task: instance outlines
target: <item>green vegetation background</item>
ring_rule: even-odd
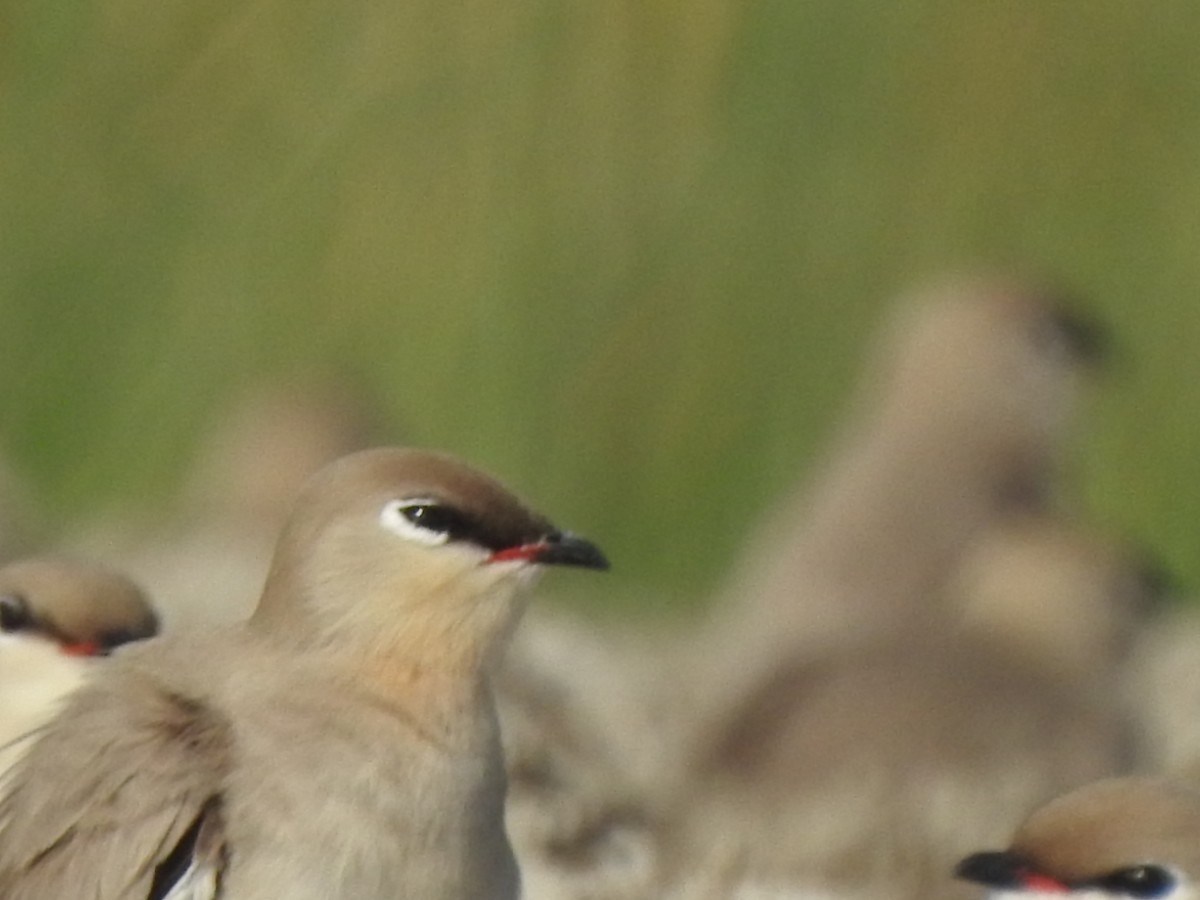
[[[308,365],[354,372],[373,387],[408,440],[457,451],[505,478],[563,521],[600,539],[626,575],[687,599],[705,591],[768,498],[801,476],[836,418],[867,338],[891,295],[918,278],[980,259],[1033,263],[1076,285],[1115,326],[1125,362],[1089,407],[1072,477],[1091,517],[1148,542],[1193,584],[1200,573],[1200,6],[1191,2],[886,0],[464,0],[1,0],[0,34],[0,441],[33,476],[55,522],[115,501],[142,507],[166,501],[221,398],[256,375]]]

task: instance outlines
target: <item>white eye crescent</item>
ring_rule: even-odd
[[[379,521],[384,528],[406,539],[430,546],[444,544],[449,540],[454,517],[447,509],[435,500],[426,497],[390,501],[381,509]]]

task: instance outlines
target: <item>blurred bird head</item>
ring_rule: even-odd
[[[1189,787],[1145,776],[1106,779],[1069,792],[1037,810],[1019,827],[1008,850],[975,853],[960,861],[954,873],[958,878],[985,886],[992,897],[1028,898],[1053,896],[1057,900],[1073,896],[1095,900],[1188,900],[1197,896],[1196,876],[1200,871],[1200,794]]]
[[[976,448],[985,463],[1010,467],[1008,488],[1017,500],[1044,492],[1047,473],[1063,441],[1084,377],[1103,359],[1108,342],[1104,329],[1061,292],[1013,278],[978,276],[954,278],[912,293],[899,304],[895,320],[885,334],[887,349],[878,376],[893,426],[942,430],[966,447]]]
[[[312,474],[340,457],[375,444],[383,431],[382,416],[365,390],[346,378],[320,378],[310,373],[258,382],[236,395],[221,413],[202,444],[185,492],[192,507],[227,522],[243,523],[274,531],[280,527],[297,493]]]
[[[545,565],[605,569],[608,564],[596,545],[560,529],[530,510],[497,482],[450,457],[421,451],[385,448],[358,452],[319,471],[301,493],[281,537],[256,620],[304,619],[306,630],[333,644],[343,635],[358,644],[421,642],[444,649],[448,659],[455,649],[492,643],[514,623],[521,604],[515,603]]]
[[[126,577],[95,563],[59,558],[35,558],[12,563],[0,569],[0,635],[10,640],[32,639],[52,642],[66,654],[83,656],[102,655],[125,643],[150,637],[158,632],[158,619],[143,592]]]

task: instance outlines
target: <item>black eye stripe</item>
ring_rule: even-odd
[[[482,519],[457,507],[428,498],[396,501],[396,512],[409,523],[433,534],[445,534],[448,541],[470,543],[496,552],[537,540],[551,529],[544,522],[504,520],[490,521]]]
[[[486,544],[484,531],[479,524],[455,508],[443,504],[429,503],[413,503],[400,506],[400,513],[411,523],[426,530],[447,535],[450,541],[469,541]]]
[[[408,521],[415,525],[435,532],[452,534],[456,531],[462,531],[465,526],[465,519],[454,510],[446,506],[431,504],[413,504],[402,506],[400,511]]]

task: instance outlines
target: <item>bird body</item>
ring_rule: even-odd
[[[0,802],[0,895],[11,900],[45,900],[69,895],[79,883],[95,883],[99,900],[190,897],[235,900],[420,897],[441,900],[517,897],[520,879],[502,821],[506,783],[487,675],[513,628],[539,563],[606,566],[593,545],[557,531],[491,480],[448,458],[413,451],[377,450],[352,455],[321,472],[302,494],[282,535],[259,606],[247,622],[198,635],[158,640],[124,654],[95,682],[77,693],[6,784]]]
[[[35,732],[57,713],[60,700],[84,683],[90,661],[65,654],[52,642],[0,634],[0,771],[6,768],[19,753],[23,739]]]
[[[406,703],[361,682],[356,671],[310,657],[299,659],[237,630],[217,630],[199,639],[166,639],[125,654],[118,674],[78,693],[63,720],[73,727],[50,734],[23,772],[23,779],[57,778],[83,788],[33,808],[34,798],[16,785],[2,811],[14,821],[36,815],[37,827],[6,830],[0,860],[22,851],[33,858],[79,826],[78,816],[113,784],[127,781],[108,816],[115,823],[141,822],[158,833],[169,814],[174,826],[166,832],[177,841],[211,797],[222,797],[223,843],[231,850],[222,878],[223,897],[285,897],[301,900],[343,896],[347,883],[362,900],[395,897],[399,883],[413,896],[448,897],[516,896],[516,864],[500,830],[504,795],[496,726],[480,682],[456,695],[432,684],[426,702]],[[147,897],[160,837],[142,844],[147,856],[120,871],[142,871],[142,878],[113,888],[112,897]],[[7,898],[49,897],[69,886],[49,879],[65,870],[47,869],[43,886],[36,865],[25,872],[29,887],[3,892]],[[111,750],[114,730],[122,735],[120,758]],[[98,871],[110,868],[110,859],[94,859]],[[90,773],[98,766],[105,771],[103,782]],[[214,673],[213,657],[227,662]]]
[[[518,883],[516,864],[502,828],[505,789],[496,721],[483,679],[446,689],[444,684],[414,685],[429,692],[409,705],[395,702],[394,693],[363,685],[350,671],[332,697],[327,666],[305,663],[285,667],[286,681],[272,680],[230,706],[232,719],[254,721],[255,727],[237,736],[241,762],[228,783],[228,840],[247,860],[231,864],[227,885],[231,896],[258,896],[242,886],[295,881],[304,890],[289,897],[337,897],[346,883],[354,884],[356,898],[395,897],[397,872],[405,872],[404,891],[414,897],[515,897]],[[263,811],[304,810],[303,816],[279,818]],[[298,857],[296,847],[322,848],[318,855]],[[313,778],[294,778],[296,772],[312,772]]]
[[[951,898],[962,893],[943,878],[946,867],[968,846],[999,837],[1004,819],[1028,808],[1029,801],[1126,768],[1127,723],[1099,697],[1011,665],[1011,659],[986,641],[913,629],[906,639],[855,648],[778,673],[777,680],[753,700],[700,767],[698,797],[676,842],[692,855],[694,848],[738,846],[745,871],[759,878],[788,884],[814,882],[834,892],[886,898]]]
[[[1057,518],[1020,516],[992,526],[946,585],[941,619],[921,616],[876,638],[777,664],[772,678],[747,697],[720,735],[695,758],[686,821],[696,821],[701,845],[745,843],[744,864],[750,873],[777,881],[816,880],[838,891],[901,898],[957,897],[963,888],[944,879],[946,868],[969,847],[1002,837],[1005,819],[1020,815],[1033,804],[1084,782],[1127,771],[1135,763],[1136,735],[1130,713],[1119,700],[1118,675],[1133,636],[1157,601],[1160,586],[1138,551]]]

